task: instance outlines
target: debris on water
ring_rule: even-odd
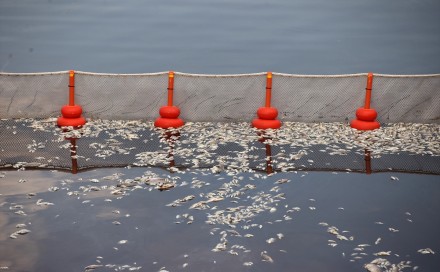
[[[93,265],[89,265],[84,268],[85,270],[85,272],[88,272],[94,270],[98,268],[103,267],[103,265],[97,264],[99,265],[95,264],[91,264]]]
[[[380,237],[378,237],[375,242],[375,245],[378,245],[380,242],[382,238]]]
[[[374,253],[374,255],[379,256],[389,256],[391,255],[391,251],[379,251],[381,252]]]
[[[376,264],[368,263],[370,264],[365,264],[364,267],[366,269],[370,272],[382,272],[382,271],[379,266],[376,265]]]
[[[120,244],[125,244],[129,241],[127,240],[121,240],[117,243]]]
[[[270,238],[265,241],[269,244],[276,242],[275,241],[277,240],[274,238]]]
[[[253,262],[244,262],[243,265],[246,266],[252,266],[253,264]]]
[[[392,176],[389,178],[394,181],[398,181],[400,179],[398,177]]]
[[[416,252],[418,252],[422,254],[435,254],[435,253],[432,249],[428,248],[423,248],[425,249],[420,249]]]
[[[15,239],[19,238],[18,237],[18,235],[24,235],[30,233],[31,231],[27,229],[21,229],[15,232],[10,235],[10,238]]]
[[[54,205],[54,203],[43,201],[43,199],[38,199],[36,203],[36,205],[41,206],[45,206]]]
[[[53,192],[55,192],[59,190],[59,187],[53,186],[51,187],[50,188],[49,186],[48,191]]]
[[[280,179],[275,182],[277,184],[281,184],[290,182],[290,180],[286,179]]]
[[[262,251],[260,255],[261,255],[262,261],[272,263],[275,261],[267,254],[267,251]]]

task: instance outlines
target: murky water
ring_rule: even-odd
[[[6,171],[0,181],[2,190],[1,203],[0,266],[7,266],[13,271],[82,271],[89,265],[103,265],[96,271],[121,271],[125,270],[158,271],[163,267],[171,271],[360,271],[363,265],[376,258],[375,253],[391,251],[390,256],[384,256],[393,264],[409,260],[411,267],[402,271],[412,271],[412,267],[419,266],[418,271],[437,271],[440,267],[437,255],[417,253],[419,249],[430,248],[437,252],[440,247],[440,240],[436,234],[439,227],[440,187],[437,176],[424,175],[417,183],[418,175],[396,174],[398,181],[390,179],[390,174],[375,174],[371,176],[353,173],[332,174],[315,172],[281,173],[269,177],[259,174],[245,173],[231,176],[198,170],[190,172],[170,174],[166,171],[145,168],[127,169],[116,168],[89,171],[75,175],[53,171]],[[168,191],[160,191],[142,182],[125,188],[115,186],[139,177],[149,177],[153,174],[176,181],[176,186]],[[207,203],[206,209],[190,208],[197,202],[206,201],[214,194],[218,195],[220,191],[227,191],[222,200]],[[9,235],[18,230],[16,224],[24,224],[31,232],[12,240]],[[335,227],[349,240],[340,240],[327,231],[329,225]],[[193,194],[194,198],[174,207],[168,205]],[[271,256],[273,263],[262,261],[262,251]],[[219,243],[225,245],[225,251],[212,251]],[[253,211],[238,218],[237,210]],[[289,182],[276,184],[284,178]]]
[[[391,251],[385,258],[395,265],[402,262],[411,266],[402,271],[440,271],[440,239],[438,235],[440,202],[439,176],[396,173],[363,174],[339,172],[290,172],[267,176],[261,173],[238,173],[232,176],[225,172],[217,174],[199,169],[173,174],[158,168],[109,168],[73,174],[54,171],[3,171],[0,175],[0,268],[9,271],[84,271],[96,264],[96,271],[219,271],[363,271],[363,265],[378,257],[374,254]],[[440,65],[434,58],[440,54],[440,22],[438,1],[279,1],[132,1],[128,4],[121,1],[24,1],[2,0],[0,4],[0,72],[35,72],[74,69],[97,72],[134,73],[173,70],[194,73],[245,73],[271,70],[285,73],[330,74],[367,72],[398,74],[439,73]],[[167,191],[160,191],[142,181],[123,188],[124,181],[153,174],[175,181],[177,186]],[[195,197],[174,207],[168,205],[191,195]],[[348,240],[327,231],[332,225]],[[222,200],[207,202],[212,196],[223,193]],[[421,254],[418,250],[431,248],[436,254]],[[192,205],[202,201],[204,209],[190,209]],[[21,229],[31,230],[26,234],[11,235]],[[31,134],[24,142],[31,144]],[[290,182],[277,184],[283,178]],[[423,165],[423,156],[417,159]]]
[[[192,73],[244,73],[268,71],[305,74],[334,74],[368,72],[399,74],[440,73],[440,63],[435,60],[440,53],[440,18],[438,14],[440,2],[436,0],[346,1],[311,1],[305,0],[293,1],[277,0],[268,2],[260,0],[214,1],[193,0],[189,1],[109,1],[1,0],[0,5],[0,70],[12,72],[36,72],[74,69],[95,72],[133,73],[173,70]]]

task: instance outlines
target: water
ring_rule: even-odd
[[[422,255],[416,250],[429,247],[438,253],[440,242],[437,233],[440,223],[438,216],[440,182],[437,176],[426,176],[418,183],[413,181],[419,176],[396,173],[400,181],[392,181],[389,174],[375,174],[373,179],[364,174],[348,173],[331,174],[320,172],[283,173],[265,178],[251,173],[242,173],[233,177],[223,174],[213,175],[201,170],[171,175],[177,186],[169,191],[159,191],[140,182],[138,187],[127,187],[124,194],[113,195],[114,186],[121,182],[103,178],[116,174],[124,180],[142,176],[151,171],[162,177],[170,176],[168,172],[156,169],[122,169],[114,168],[89,171],[73,176],[69,173],[42,171],[6,172],[6,176],[0,180],[2,185],[0,266],[8,266],[14,271],[59,271],[83,271],[86,266],[93,264],[104,264],[98,271],[121,271],[141,267],[139,271],[158,271],[162,266],[171,271],[293,271],[362,271],[362,265],[376,258],[373,254],[382,251],[392,251],[391,256],[385,256],[390,262],[411,261],[411,266],[419,266],[419,271],[439,271],[440,263],[435,255]],[[259,206],[263,210],[235,224],[216,223],[207,224],[210,215],[236,207],[246,208]],[[195,202],[208,199],[208,193],[218,193],[226,183],[232,186],[230,192],[242,192],[238,197],[226,196],[223,201],[208,203],[209,208],[205,210],[189,209]],[[31,233],[12,239],[8,237],[18,223],[24,223]],[[342,234],[354,240],[344,241],[327,232],[327,226],[320,226],[324,222],[337,227]],[[195,195],[194,199],[174,208],[165,205],[189,195]],[[227,239],[227,250],[219,252],[211,251],[223,238]],[[273,263],[263,262],[260,255],[264,250],[274,259]],[[368,244],[360,255],[352,255],[359,244]],[[35,205],[39,198],[55,205],[43,206]],[[194,221],[188,225],[189,220],[177,215],[193,215]],[[282,178],[289,179],[289,183],[275,184]],[[89,191],[90,186],[100,187],[102,191]],[[335,240],[338,245],[332,248],[327,240]],[[253,262],[251,267],[243,266],[244,262]],[[24,211],[27,215],[14,214],[18,210]],[[24,205],[21,209],[10,209],[16,205]],[[267,243],[268,238],[276,238],[274,243]],[[48,191],[54,186],[59,187],[57,191]],[[276,237],[280,232],[285,236],[280,239]],[[231,230],[239,232],[239,236],[234,235]],[[376,246],[375,241],[380,237],[381,241]],[[276,197],[283,192],[285,198]],[[246,239],[245,234],[255,235]],[[98,184],[91,179],[100,179]],[[392,233],[389,228],[398,229]],[[27,181],[19,183],[19,178]],[[256,186],[247,189],[246,185]],[[231,254],[230,249],[239,255]],[[224,230],[228,236],[221,235]],[[187,269],[182,267],[187,262]]]
[[[175,1],[104,1],[2,0],[0,4],[0,70],[10,72],[36,72],[74,69],[95,72],[136,73],[172,70],[193,73],[244,73],[268,71],[305,74],[332,74],[369,72],[396,74],[440,73],[440,62],[436,60],[440,54],[440,18],[438,14],[440,2],[436,0],[346,1],[342,0],[330,1],[282,1],[243,0],[235,1]]]
[[[272,176],[250,173],[240,173],[235,176],[239,181],[232,191],[244,193],[238,198],[228,197],[217,203],[210,203],[210,210],[192,210],[189,206],[221,188],[222,184],[231,182],[232,177],[223,172],[217,175],[199,170],[172,174],[161,169],[149,168],[124,169],[110,168],[73,174],[53,171],[4,171],[0,180],[0,267],[9,267],[11,271],[83,271],[86,266],[94,264],[108,265],[96,271],[130,270],[157,271],[162,267],[174,271],[362,271],[362,265],[374,259],[378,251],[393,251],[386,258],[392,262],[409,261],[421,271],[440,271],[440,241],[437,234],[440,224],[438,217],[440,184],[438,176],[397,173],[379,173],[368,175],[354,173],[304,172],[279,173]],[[267,71],[307,74],[333,74],[367,72],[398,74],[440,73],[440,35],[439,1],[341,1],[185,1],[85,1],[1,0],[0,5],[0,70],[8,72],[35,72],[73,69],[96,72],[135,73],[171,70],[193,73],[243,73]],[[241,236],[235,236],[226,231],[234,229],[224,224],[207,225],[208,215],[227,208],[250,205],[263,192],[273,199],[279,193],[285,193],[285,198],[267,204],[274,212],[266,209],[235,227]],[[128,188],[123,195],[112,195],[110,187],[118,184],[119,180],[103,180],[105,176],[122,173],[121,179],[131,179],[143,175],[146,170],[177,181],[176,189],[160,192],[142,183],[138,189]],[[354,236],[354,241],[338,241],[320,222],[338,227],[347,237]],[[223,231],[227,232],[228,251],[232,249],[239,255],[211,251],[221,240]],[[21,222],[32,232],[15,239],[9,238]],[[197,198],[174,208],[165,205],[191,194]],[[357,244],[371,244],[361,252],[367,255],[352,255]],[[264,250],[273,258],[274,263],[262,262],[260,255]],[[278,192],[270,191],[282,177],[289,179],[289,183],[281,184]],[[195,217],[192,224],[175,217],[186,213]],[[266,240],[282,232],[285,237],[269,245]],[[199,189],[190,185],[195,178],[208,184]],[[436,255],[421,255],[417,250],[430,247]],[[53,203],[48,206],[36,205],[39,199]],[[102,191],[87,191],[90,186],[98,186]],[[254,184],[256,189],[244,190],[246,184]],[[330,238],[338,243],[334,248],[328,245]],[[92,177],[100,180],[99,184],[91,183]],[[243,266],[243,262],[254,262],[250,267]],[[419,163],[424,164],[423,156],[417,156]],[[60,189],[52,192],[47,189],[56,186]],[[287,212],[294,207],[300,207],[299,211]],[[25,157],[33,154],[26,152],[18,155]],[[32,134],[24,143],[31,144]],[[243,237],[246,233],[255,235],[250,238]],[[381,243],[374,245],[380,236]],[[389,228],[400,230],[393,233]]]

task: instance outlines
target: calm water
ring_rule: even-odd
[[[2,192],[0,199],[0,267],[7,266],[13,271],[82,271],[90,264],[104,265],[96,271],[127,271],[138,268],[142,271],[158,271],[163,266],[169,271],[364,271],[362,265],[376,258],[374,254],[383,251],[391,251],[390,256],[385,256],[390,262],[411,261],[411,265],[420,267],[417,271],[439,271],[440,263],[437,256],[440,245],[440,239],[437,234],[440,224],[438,215],[440,183],[437,176],[425,176],[416,183],[417,175],[394,173],[400,181],[390,181],[390,173],[369,175],[350,173],[333,174],[313,172],[283,173],[265,178],[251,173],[244,173],[231,177],[223,173],[216,175],[197,170],[183,174],[173,174],[171,178],[177,181],[177,186],[169,191],[160,192],[144,184],[126,189],[124,194],[113,195],[111,187],[121,182],[107,177],[117,174],[123,180],[141,176],[147,171],[152,171],[163,177],[169,176],[168,172],[155,169],[138,168],[129,170],[113,168],[89,171],[75,175],[67,173],[43,171],[6,171],[0,181]],[[233,215],[232,208],[249,209],[261,206],[261,211],[233,225],[219,223],[207,224],[208,217],[220,211]],[[211,202],[206,210],[190,209],[191,204],[207,199],[210,193],[218,193],[225,183],[232,185],[232,180],[236,180],[230,192],[241,192],[240,196],[227,196],[219,202]],[[328,232],[324,222],[339,229],[340,233],[354,240],[339,240]],[[15,224],[23,224],[32,232],[10,240],[9,235],[18,230]],[[175,207],[165,205],[189,195],[195,195],[194,199]],[[226,237],[227,250],[219,252],[210,251]],[[273,263],[263,262],[260,255],[265,250],[273,259]],[[431,247],[437,254],[421,255],[417,250]],[[281,178],[289,179],[289,183],[275,184]],[[361,253],[357,248],[361,244],[368,244]],[[336,240],[337,246],[329,246],[329,240]],[[38,200],[54,205],[37,205]],[[192,216],[192,220],[183,218],[185,214]],[[272,244],[266,241],[271,238],[276,238]],[[252,266],[243,266],[247,262],[253,262]],[[90,190],[93,186],[101,191]],[[284,235],[281,239],[277,238],[280,233]],[[25,215],[15,213],[21,210]],[[284,198],[276,196],[284,193]],[[402,271],[412,271],[411,267]]]
[[[208,1],[195,0],[183,1],[114,1],[98,0],[94,1],[20,0],[1,0],[0,5],[0,70],[10,72],[30,72],[53,71],[73,69],[96,72],[132,73],[172,70],[194,73],[241,73],[271,71],[306,74],[327,74],[354,73],[372,71],[378,73],[403,74],[440,73],[440,0],[377,0],[363,1],[333,0],[302,0],[292,1],[284,0],[264,1],[260,0]]]

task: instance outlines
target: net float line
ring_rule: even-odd
[[[64,105],[61,109],[62,116],[57,119],[57,125],[61,127],[62,126],[71,126],[77,128],[83,126],[86,122],[85,118],[82,115],[82,107],[78,105],[75,105],[75,71],[70,69],[69,74],[69,100],[68,105]]]
[[[272,85],[272,76],[273,78],[272,72],[267,72],[266,79],[266,90],[265,103],[265,107],[261,107],[257,110],[257,114],[258,118],[254,119],[252,122],[252,126],[258,129],[277,129],[281,127],[281,122],[276,119],[278,115],[278,111],[275,107],[271,107]]]
[[[159,113],[160,117],[156,119],[154,123],[155,127],[159,127],[164,129],[171,128],[176,128],[180,127],[184,125],[184,121],[182,119],[178,118],[180,114],[180,109],[173,105],[174,82],[174,72],[169,70],[168,77],[168,98],[167,105],[163,106],[159,109]]]
[[[367,76],[367,82],[365,98],[364,107],[358,108],[356,111],[356,119],[352,120],[350,124],[352,128],[359,130],[372,130],[380,128],[380,123],[376,121],[377,115],[377,111],[369,106],[371,106],[372,85],[373,83],[373,73],[369,72]]]

